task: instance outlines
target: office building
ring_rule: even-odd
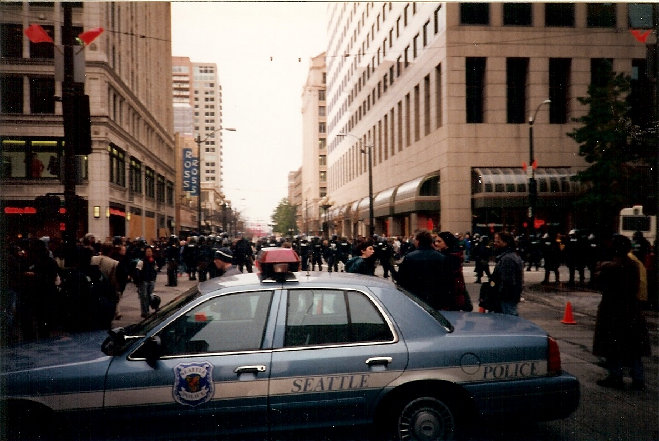
[[[576,127],[573,120],[589,110],[578,101],[607,66],[632,77],[632,92],[637,91],[633,105],[652,114],[650,104],[637,92],[647,85],[646,47],[629,32],[628,3],[458,3],[367,2],[361,3],[335,3],[330,6],[327,57],[327,193],[335,203],[329,212],[340,235],[368,234],[369,230],[368,177],[372,170],[374,226],[377,235],[410,235],[420,228],[458,232],[506,229],[519,231],[528,226],[529,175],[532,170],[539,185],[535,226],[551,226],[564,232],[577,222],[569,207],[580,190],[572,178],[588,164],[578,155],[579,147],[567,134]],[[530,163],[530,117],[533,121],[535,170]],[[368,150],[372,152],[371,168],[367,165]]]
[[[82,198],[82,209],[76,236],[91,232],[101,241],[113,236],[143,237],[148,240],[168,235],[174,228],[174,188],[175,172],[172,103],[169,93],[171,89],[171,46],[170,5],[166,3],[136,2],[72,2],[73,35],[102,26],[105,31],[86,47],[76,46],[76,71],[84,64],[84,89],[90,100],[92,152],[76,159],[77,181],[76,194]],[[31,235],[61,238],[65,223],[62,194],[64,139],[62,112],[62,83],[56,72],[56,60],[61,53],[64,16],[62,2],[2,2],[0,6],[0,102],[0,141],[2,145],[2,223],[10,240]],[[55,43],[31,43],[23,32],[32,24],[39,24]],[[36,205],[36,198],[47,194],[58,196],[62,204],[51,213]]]
[[[219,80],[217,65],[213,63],[193,62],[187,57],[172,57],[172,82],[174,110],[174,124],[179,133],[192,134],[196,140],[200,140],[201,155],[200,174],[202,205],[202,230],[206,233],[216,232],[224,226],[221,211],[226,210],[224,203],[222,163],[223,159],[222,150],[223,129],[222,120],[222,90]],[[198,152],[194,151],[194,158],[198,157]]]
[[[301,198],[298,212],[303,221],[302,231],[306,234],[315,235],[322,234],[323,222],[325,210],[320,206],[321,202],[327,195],[327,125],[326,76],[325,53],[312,58],[306,82],[302,92],[302,114],[303,140],[301,184]]]

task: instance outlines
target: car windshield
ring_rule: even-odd
[[[139,323],[133,324],[125,328],[117,328],[109,331],[110,336],[103,344],[103,350],[106,354],[110,355],[119,353],[135,339],[145,336],[148,332],[177,311],[184,309],[185,305],[198,298],[201,294],[196,286],[193,287],[181,294]],[[108,350],[109,339],[114,345]]]

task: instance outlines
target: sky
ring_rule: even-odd
[[[235,132],[224,131],[224,192],[234,208],[239,210],[243,217],[253,222],[270,223],[272,212],[288,192],[288,173],[300,168],[302,155],[302,134],[301,97],[311,59],[326,50],[326,2],[172,2],[172,55],[188,57],[194,62],[211,62],[217,64],[223,97],[223,127],[236,128]]]

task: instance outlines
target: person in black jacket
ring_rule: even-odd
[[[415,236],[415,245],[416,249],[405,256],[394,276],[397,284],[423,300],[436,310],[450,309],[452,302],[452,278],[448,258],[432,248],[432,236],[428,230],[421,230]]]
[[[157,265],[153,253],[153,248],[147,245],[144,256],[137,264],[136,269],[139,276],[138,292],[140,300],[141,311],[141,315],[143,318],[147,317],[149,313],[149,309],[152,305],[152,294],[154,290],[157,273]]]
[[[176,235],[171,235],[167,246],[165,249],[165,255],[167,270],[167,279],[168,281],[166,286],[177,286],[177,273],[179,264],[180,254],[179,244],[178,239]]]

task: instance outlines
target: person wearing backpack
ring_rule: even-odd
[[[367,275],[372,275],[371,269],[366,260],[372,256],[374,252],[373,245],[368,241],[363,241],[357,245],[356,251],[360,254],[348,260],[345,265],[345,271],[351,273],[355,273]]]

